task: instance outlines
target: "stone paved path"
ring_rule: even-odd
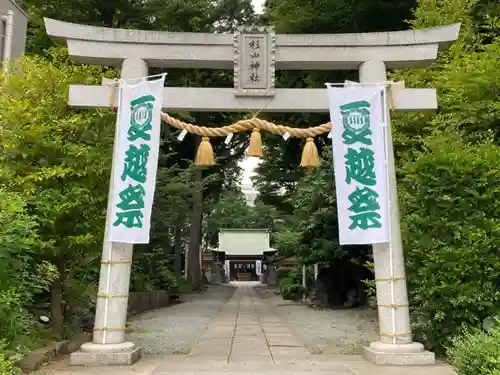
[[[263,286],[256,286],[254,289],[260,297],[264,299],[267,304],[271,306],[279,317],[285,322],[313,354],[342,355],[362,355],[364,347],[371,342],[379,339],[377,310],[367,308],[326,310],[312,309],[304,304],[283,300],[281,296],[277,294],[278,289],[267,288]]]
[[[240,375],[292,375],[404,375],[453,375],[451,368],[444,364],[425,367],[386,367],[376,366],[366,362],[360,355],[313,355],[298,337],[292,331],[286,322],[276,314],[276,307],[257,295],[251,283],[240,283],[232,296],[218,313],[187,354],[179,355],[147,356],[134,366],[119,368],[114,367],[98,368],[68,368],[66,362],[59,362],[45,369],[44,374],[51,375],[166,375],[194,374],[213,375],[224,373]],[[311,310],[310,319],[315,319],[315,310]]]
[[[194,293],[183,297],[183,303],[143,313],[132,317],[128,322],[129,332],[126,339],[143,348],[144,354],[149,355],[186,354],[198,340],[200,335],[207,329],[213,318],[217,315],[234,292],[235,288],[227,285],[220,286],[209,286],[207,291],[203,293]]]
[[[187,356],[187,361],[194,359],[201,356],[222,363],[250,364],[255,363],[286,363],[303,359],[312,356],[309,352],[271,308],[261,299],[255,293],[250,284],[243,284],[236,291],[231,299],[213,321],[208,329]]]

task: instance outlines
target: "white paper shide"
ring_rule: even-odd
[[[329,103],[332,126],[331,135],[333,151],[337,200],[340,244],[370,244],[388,242],[389,238],[387,196],[387,183],[386,158],[382,112],[381,87],[354,87],[342,88],[328,87]]]
[[[109,224],[109,241],[136,244],[149,243],[151,214],[155,188],[160,139],[161,115],[163,100],[163,90],[165,75],[160,78],[150,81],[143,79],[139,83],[131,84],[124,82],[120,84],[117,122],[118,132],[113,163],[111,209]]]

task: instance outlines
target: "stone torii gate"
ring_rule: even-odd
[[[397,68],[419,68],[428,66],[435,62],[438,52],[445,49],[458,38],[460,24],[419,30],[357,34],[277,35],[268,27],[243,27],[233,35],[113,29],[68,23],[45,18],[46,31],[50,36],[66,40],[70,55],[76,63],[112,66],[121,69],[121,77],[127,79],[148,76],[148,67],[165,68],[234,69],[234,88],[194,88],[164,87],[164,108],[169,110],[242,112],[263,110],[269,112],[329,112],[327,89],[274,89],[275,70],[359,70],[360,83],[378,83],[391,86],[387,81],[386,70]],[[434,363],[434,354],[424,350],[423,344],[412,342],[399,215],[391,131],[386,137],[389,150],[388,168],[390,189],[390,223],[392,230],[391,242],[373,245],[380,331],[380,340],[365,348],[365,355],[368,360],[381,365],[421,365]],[[125,325],[133,245],[109,242],[105,235],[93,340],[71,356],[71,364],[76,365],[105,364],[130,364],[141,358],[142,350],[129,342],[125,342]],[[431,88],[392,90],[393,108],[404,111],[435,111],[437,107],[436,90]],[[104,83],[102,86],[72,85],[69,91],[69,105],[80,108],[108,107],[111,88]]]

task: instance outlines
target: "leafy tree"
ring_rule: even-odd
[[[298,182],[295,190],[289,201],[293,208],[292,214],[286,220],[285,229],[276,235],[276,246],[280,254],[297,255],[302,263],[311,264],[320,262],[337,263],[348,262],[357,257],[366,257],[366,247],[358,246],[339,246],[338,235],[338,222],[336,201],[335,182],[333,167],[332,148],[327,146],[322,155],[322,164],[320,168],[308,171],[302,179]]]
[[[28,52],[46,55],[46,50],[54,43],[45,36],[42,17],[50,17],[66,21],[108,27],[133,28],[194,32],[231,32],[237,25],[252,22],[254,15],[250,0],[230,0],[210,1],[206,0],[172,1],[167,2],[155,0],[145,2],[132,0],[121,2],[112,1],[98,4],[94,1],[66,0],[53,5],[35,0],[26,0],[25,5],[30,9],[30,19],[28,45]],[[192,260],[188,278],[198,286],[201,282],[201,274],[197,266],[203,210],[203,196],[218,196],[221,192],[222,182],[226,176],[222,168],[233,165],[230,169],[234,170],[234,160],[241,157],[246,141],[244,137],[235,137],[232,155],[220,141],[214,143],[214,148],[220,157],[221,167],[207,171],[190,174],[192,182],[183,181],[191,186],[183,191],[181,200],[188,203],[187,208],[184,212],[190,213],[189,253]],[[156,199],[153,221],[153,242],[148,246],[140,246],[135,256],[136,262],[153,256],[152,250],[162,249],[162,254],[167,258],[171,257],[173,248],[177,249],[176,266],[179,274],[180,255],[187,217],[180,219],[174,228],[160,229],[160,223],[166,225],[167,216],[172,218],[179,216],[168,210],[174,206],[163,206],[170,204],[163,194]],[[168,161],[162,164],[158,175],[168,174],[168,179],[174,178],[179,172],[173,173],[169,168],[177,165],[181,170],[188,167],[195,154],[198,141],[197,137],[188,137],[180,146],[172,131],[168,129],[164,135],[168,142],[163,143],[162,152],[169,156]],[[169,72],[166,84],[178,86],[216,86],[228,87],[232,86],[232,73],[180,69]],[[220,123],[234,122],[234,118],[225,114],[179,114],[192,123]],[[203,179],[214,174],[220,178],[210,178],[210,184]],[[186,198],[186,191],[191,192],[193,198]],[[138,274],[132,281],[139,283]],[[151,73],[156,73],[154,68]]]
[[[328,0],[324,1],[306,0],[267,0],[265,4],[266,17],[274,24],[278,32],[283,33],[340,33],[386,31],[390,29],[402,29],[406,28],[405,20],[411,16],[411,9],[415,6],[416,0],[393,1],[389,0]],[[378,13],[380,17],[373,16]]]
[[[192,181],[191,190],[192,196],[189,202],[190,223],[189,228],[189,242],[187,279],[196,286],[201,287],[202,278],[198,260],[202,238],[202,227],[205,202],[217,200],[224,190],[235,185],[236,180],[239,175],[236,163],[243,155],[246,147],[248,136],[244,135],[238,135],[234,137],[230,149],[223,143],[223,139],[212,139],[212,145],[217,156],[218,166],[204,170],[199,170],[191,174]],[[248,0],[225,0],[206,3],[194,0],[188,3],[182,2],[173,2],[159,12],[155,12],[155,19],[163,17],[164,21],[156,24],[156,28],[179,31],[223,32],[232,31],[236,25],[250,22],[253,18],[253,11]],[[221,71],[195,70],[180,69],[169,73],[167,84],[175,86],[203,86],[232,87],[232,72]],[[166,154],[173,153],[178,157],[169,158],[169,166],[177,165],[181,168],[187,168],[189,161],[194,159],[200,138],[196,136],[188,136],[180,145],[175,139],[173,132],[169,130],[165,136],[168,141],[162,148]],[[192,123],[221,125],[235,122],[235,115],[220,113],[202,113],[190,114],[182,113],[177,116]],[[171,11],[183,11],[187,7],[187,11],[191,12],[189,17],[176,17]],[[180,248],[179,241],[176,241],[176,248]],[[180,233],[181,229],[177,226],[176,233]]]
[[[323,162],[320,168],[309,171],[298,183],[290,202],[293,206],[293,215],[288,221],[290,229],[281,234],[277,235],[277,247],[279,251],[285,254],[292,252],[298,256],[303,262],[309,264],[321,261],[328,261],[338,257],[334,255],[340,251],[338,244],[338,230],[334,178],[332,166],[332,150],[327,147],[322,155]]]
[[[263,204],[259,202],[255,202],[254,206],[251,206],[250,209],[249,216],[247,220],[248,224],[246,225],[250,228],[259,229],[263,228],[272,230],[276,228],[277,221],[280,220],[274,207]]]
[[[496,39],[492,39],[491,30],[500,30],[500,18],[494,13],[488,15],[478,12],[491,8],[498,13],[500,7],[493,8],[485,5],[490,2],[473,0],[465,1],[460,0],[456,2],[442,2],[437,6],[432,2],[422,1],[415,12],[416,17],[411,23],[414,28],[432,27],[462,21],[460,40],[451,46],[449,52],[440,55],[437,68],[397,71],[393,75],[395,79],[403,79],[409,87],[429,86],[437,89],[439,101],[439,111],[437,115],[431,115],[421,113],[399,114],[394,118],[397,129],[395,136],[395,149],[401,159],[405,160],[405,151],[420,147],[421,140],[430,135],[445,131],[462,134],[475,143],[491,135],[499,142],[499,128],[500,109],[498,99],[500,83],[498,74],[494,73],[500,68],[498,57],[500,53],[498,33]],[[482,21],[477,18],[481,13]]]
[[[275,210],[271,207],[258,203],[254,206],[248,205],[245,196],[238,187],[238,190],[231,190],[223,193],[220,199],[213,205],[205,219],[205,228],[206,242],[209,246],[216,247],[218,244],[218,234],[219,230],[224,228],[233,229],[273,229],[275,224]]]
[[[459,0],[451,2],[420,1],[411,24],[416,28],[436,26],[462,21],[462,29],[459,41],[440,57],[436,68],[394,73],[395,79],[403,79],[412,87],[428,85],[438,89],[440,109],[436,116],[413,114],[400,115],[395,118],[395,145],[401,183],[399,187],[410,297],[415,335],[430,348],[442,353],[452,336],[459,333],[463,324],[479,326],[487,316],[496,314],[500,310],[498,287],[500,280],[497,261],[498,243],[498,172],[500,111],[498,106],[499,84],[498,76],[500,49],[500,40],[491,33],[499,27],[498,8],[491,1]]]
[[[4,189],[0,189],[0,219],[3,224],[0,230],[0,336],[2,340],[0,344],[0,349],[13,350],[19,345],[28,345],[33,343],[34,337],[29,340],[27,336],[35,334],[36,328],[35,319],[28,311],[35,295],[48,290],[52,282],[57,276],[57,270],[49,263],[45,262],[37,263],[38,237],[36,220],[27,213],[25,202],[20,194],[9,192]]]
[[[27,49],[28,53],[46,54],[49,48],[54,46],[55,42],[48,37],[44,29],[43,17],[55,18],[62,21],[114,28],[177,31],[192,32],[232,32],[237,25],[253,23],[255,16],[250,0],[172,0],[168,1],[160,0],[108,0],[104,1],[92,0],[63,0],[55,2],[49,2],[41,0],[23,0],[22,4],[28,11],[30,16],[28,28]]]
[[[108,0],[104,1],[92,0],[63,0],[55,2],[49,2],[41,0],[22,0],[23,7],[28,10],[29,16],[27,45],[26,49],[28,53],[42,54],[46,55],[51,47],[55,46],[55,42],[48,37],[44,29],[43,17],[54,18],[63,21],[87,24],[98,26],[128,28],[146,27],[150,23],[148,15],[144,6],[145,2],[140,0]]]
[[[411,17],[411,9],[415,6],[416,0],[407,0],[395,2],[390,0],[328,0],[324,1],[302,0],[266,0],[263,21],[273,25],[278,33],[310,33],[314,34],[333,33],[350,33],[399,30],[408,28],[404,20]],[[301,151],[304,140],[289,139],[286,143],[281,137],[274,135],[264,136],[265,152],[264,160],[258,167],[255,182],[260,194],[259,199],[266,204],[271,204],[284,213],[291,214],[292,208],[288,202],[297,184],[304,174],[299,168]],[[279,71],[277,75],[276,86],[287,88],[323,88],[325,82],[341,82],[346,79],[357,80],[359,75],[355,71],[303,72]],[[298,127],[305,127],[329,122],[329,114],[302,114],[279,114],[266,116],[269,120]],[[323,153],[323,146],[330,141],[324,136],[315,138],[323,140],[318,143],[319,154]],[[374,14],[380,14],[384,17],[373,17]]]
[[[255,12],[251,0],[220,0],[215,2],[215,5],[210,18],[217,21],[214,23],[215,31],[221,33],[234,32],[238,26],[253,24],[256,20]]]
[[[0,180],[5,189],[20,193],[26,203],[26,213],[37,222],[39,248],[36,258],[39,262],[46,261],[57,267],[58,277],[51,285],[52,324],[56,332],[61,332],[64,319],[64,312],[73,307],[78,308],[79,304],[64,293],[71,287],[86,287],[97,278],[108,189],[113,131],[113,118],[110,110],[98,110],[81,112],[70,109],[67,105],[68,84],[75,82],[93,84],[97,83],[103,74],[110,76],[113,72],[94,67],[77,67],[67,64],[65,55],[56,50],[52,55],[53,63],[36,57],[27,57],[20,67],[22,74],[7,77],[0,93],[1,112],[0,121],[3,125],[0,134],[2,147]],[[75,297],[83,295],[85,290],[80,289]]]
[[[175,274],[180,278],[182,269],[182,250],[184,246],[183,240],[185,235],[189,211],[189,200],[192,195],[193,185],[191,177],[193,168],[182,171],[177,166],[171,167],[166,166],[168,157],[162,153],[163,158],[160,159],[157,175],[157,181],[151,221],[150,243],[146,245],[134,246],[134,256],[132,265],[131,288],[138,291],[152,289],[165,289],[175,287],[172,276],[171,269],[175,269]]]
[[[461,38],[446,53],[440,54],[437,66],[433,68],[393,72],[393,79],[404,79],[408,87],[437,87],[440,107],[437,115],[415,113],[394,115],[395,142],[408,277],[415,336],[440,354],[451,337],[459,332],[462,324],[479,325],[485,317],[497,314],[500,308],[498,294],[499,276],[497,271],[498,229],[497,211],[499,122],[498,91],[499,21],[500,8],[496,2],[483,0],[432,1],[420,0],[409,27],[420,28],[462,22]],[[337,232],[334,202],[325,200],[318,191],[327,189],[325,172],[320,169],[306,174],[281,196],[282,202],[293,196],[293,218],[287,219],[287,229],[277,235],[278,248],[284,253],[297,253],[304,261],[329,260],[342,255],[346,249],[339,248],[337,240],[329,234]],[[329,16],[318,6],[321,15],[315,16],[310,1],[278,2],[268,0],[268,18],[286,32],[329,32],[326,25],[342,28],[342,23],[333,21],[323,22]],[[279,194],[281,173],[291,159],[283,158],[284,153],[273,144],[268,159],[258,168],[265,173],[258,182],[265,198],[272,202]],[[390,28],[404,28],[401,19]],[[374,25],[362,24],[373,31],[379,27]],[[285,22],[293,12],[293,22]],[[330,221],[332,227],[320,227]],[[355,11],[363,12],[363,6]]]
[[[244,194],[240,191],[228,191],[222,195],[221,199],[216,203],[211,215],[211,219],[208,224],[210,229],[215,232],[220,228],[247,228],[247,220],[250,213],[250,209],[246,202]]]

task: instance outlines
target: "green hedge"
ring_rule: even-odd
[[[498,326],[489,331],[474,329],[468,329],[461,335],[456,337],[452,340],[452,344],[448,352],[449,359],[459,375],[500,375],[500,328]]]
[[[400,186],[408,284],[413,327],[416,339],[423,342],[428,349],[443,355],[453,336],[461,334],[462,326],[480,327],[484,319],[499,313],[500,289],[500,147],[493,143],[469,144],[451,135],[426,139],[424,150],[413,154],[413,160],[406,163],[400,171],[403,175]]]

